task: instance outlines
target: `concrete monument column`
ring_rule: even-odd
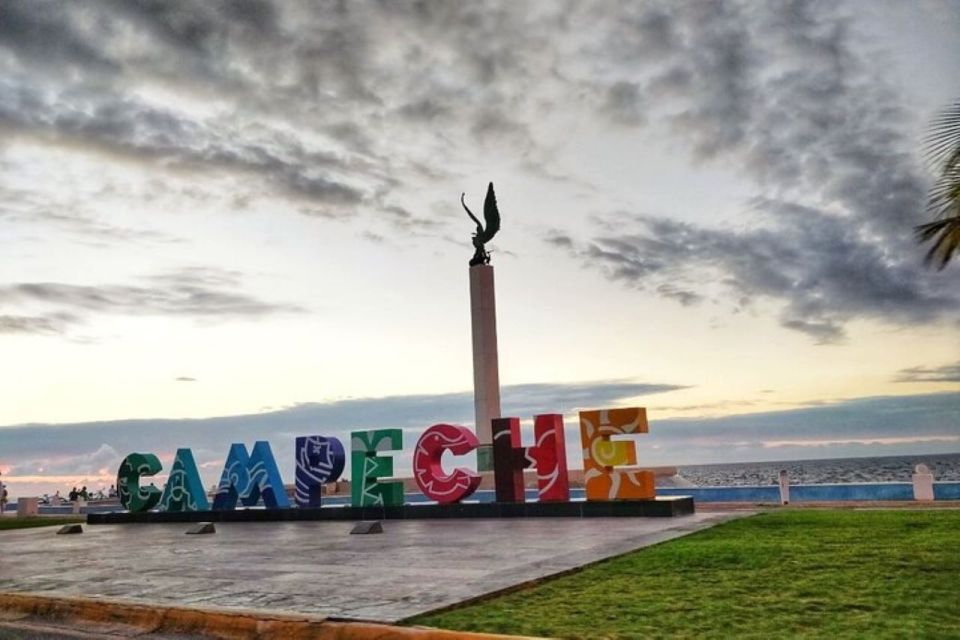
[[[483,209],[484,224],[475,216],[465,202],[465,194],[461,193],[461,203],[466,213],[476,226],[476,231],[470,239],[475,251],[469,262],[473,357],[475,415],[476,434],[480,444],[477,450],[477,465],[480,472],[493,470],[492,419],[501,417],[494,284],[494,270],[490,264],[490,256],[485,247],[500,230],[501,220],[492,181],[488,186]]]
[[[494,268],[488,264],[479,264],[469,267],[472,332],[475,421],[476,433],[480,443],[477,453],[478,471],[489,471],[493,469],[492,452],[491,420],[501,416],[494,280]]]

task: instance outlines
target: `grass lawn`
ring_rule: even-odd
[[[4,517],[0,518],[0,531],[44,526],[59,525],[70,523],[85,522],[85,516],[81,515],[77,516],[36,517],[19,518],[21,517]]]
[[[452,629],[573,638],[821,637],[826,638],[960,638],[960,511],[944,510],[875,511],[786,509],[729,522],[682,538],[598,563],[572,574],[459,609],[410,619],[407,623]]]

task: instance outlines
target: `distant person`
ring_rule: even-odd
[[[80,491],[79,493],[79,497],[83,499],[85,501],[89,500],[89,494],[86,486],[83,486]]]
[[[112,483],[108,491],[108,498],[116,498],[117,496],[117,492],[115,487]]]
[[[71,502],[76,502],[78,499],[78,492],[76,487],[74,486],[68,495],[70,503]]]

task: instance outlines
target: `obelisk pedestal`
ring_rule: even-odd
[[[493,471],[491,420],[501,416],[494,282],[494,269],[489,263],[469,267],[472,330],[475,420],[476,433],[480,443],[477,453],[478,471]]]

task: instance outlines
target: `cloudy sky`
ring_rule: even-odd
[[[520,415],[624,404],[648,406],[652,433],[641,444],[641,457],[655,464],[960,451],[960,266],[929,272],[911,238],[931,179],[919,155],[926,122],[960,95],[960,6],[951,2],[304,2],[0,1],[0,426],[0,467],[14,494],[108,483],[125,452],[152,449],[168,460],[177,446],[194,446],[208,483],[215,481],[229,441],[268,438],[289,471],[295,434],[347,432],[351,427],[400,426],[415,434],[436,420],[471,422],[471,363],[467,277],[471,224],[458,205],[461,191],[479,209],[487,181],[495,181],[504,226],[494,243],[505,408]]]

